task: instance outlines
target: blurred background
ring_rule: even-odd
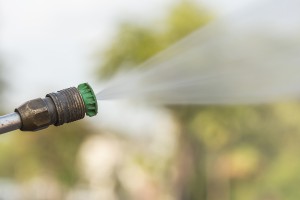
[[[127,101],[99,101],[99,115],[93,119],[87,119],[57,128],[53,127],[36,133],[22,133],[18,131],[0,136],[0,199],[9,200],[50,200],[54,199],[79,200],[84,199],[97,200],[101,199],[110,200],[124,199],[133,200],[196,200],[201,199],[214,200],[227,199],[256,200],[300,199],[300,161],[299,157],[300,147],[300,105],[297,101],[273,104],[250,106],[157,106]],[[251,4],[251,0],[236,1],[206,0],[154,0],[150,1],[128,0],[99,1],[95,0],[53,0],[49,1],[27,0],[0,0],[0,84],[1,94],[0,114],[9,113],[26,100],[42,96],[47,93],[71,86],[75,86],[82,82],[89,82],[96,91],[101,89],[104,81],[110,78],[125,66],[128,62],[136,66],[195,30],[204,26],[216,17],[221,17]]]

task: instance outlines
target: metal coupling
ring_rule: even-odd
[[[39,98],[28,101],[23,104],[19,107],[15,109],[15,113],[6,116],[0,117],[1,124],[0,129],[0,133],[17,129],[24,131],[37,131],[46,128],[51,125],[59,126],[68,123],[76,121],[84,118],[86,113],[89,116],[95,116],[98,111],[98,107],[96,97],[91,87],[86,83],[78,85],[78,89],[73,87],[58,91],[59,92],[51,93],[47,94],[45,98]],[[1,130],[1,126],[3,127]]]
[[[15,110],[20,116],[22,121],[22,125],[20,130],[25,131],[35,131],[47,128],[49,125],[53,125],[58,126],[84,118],[85,114],[85,106],[82,98],[78,90],[75,87],[66,89],[53,93],[47,94],[45,98],[40,98],[31,100],[23,104]]]

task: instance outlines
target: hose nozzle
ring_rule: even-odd
[[[97,115],[98,110],[97,101],[96,97],[92,89],[89,84],[83,83],[78,86],[78,88],[73,87],[58,91],[59,92],[51,93],[47,94],[45,98],[39,98],[28,101],[23,104],[19,107],[15,109],[15,113],[11,114],[15,117],[9,124],[7,121],[7,116],[0,117],[0,133],[3,133],[14,130],[18,128],[23,131],[36,131],[47,128],[51,125],[59,126],[68,123],[76,121],[84,118],[86,114],[91,117]]]

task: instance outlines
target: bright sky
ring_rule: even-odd
[[[15,107],[27,100],[38,97],[43,97],[46,93],[59,90],[71,86],[77,86],[79,83],[89,81],[97,90],[97,86],[93,72],[93,68],[92,57],[96,50],[103,49],[110,41],[119,23],[125,20],[141,21],[153,19],[159,19],[164,14],[166,10],[178,0],[153,0],[149,1],[137,0],[30,0],[0,0],[0,52],[6,69],[5,76],[10,89],[5,102],[7,112],[12,111]],[[230,11],[238,7],[251,0],[203,0],[203,3],[217,12],[222,13]]]

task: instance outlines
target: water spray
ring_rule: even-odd
[[[15,109],[15,112],[4,116],[0,116],[0,134],[8,132],[19,129],[22,131],[36,131],[44,129],[51,125],[58,126],[68,123],[83,119],[86,115],[90,117],[97,115],[98,111],[98,107],[96,97],[93,90],[89,84],[83,83],[77,87],[73,87],[61,90],[57,92],[47,94],[45,98],[39,98],[27,101],[19,107]]]
[[[209,24],[197,30],[168,48],[136,67],[131,71],[124,71],[108,81],[107,85],[97,95],[98,100],[112,100],[116,99],[141,100],[156,104],[169,105],[218,105],[257,104],[277,102],[300,98],[300,59],[299,55],[300,49],[300,0],[263,0],[254,5],[214,20]]]

